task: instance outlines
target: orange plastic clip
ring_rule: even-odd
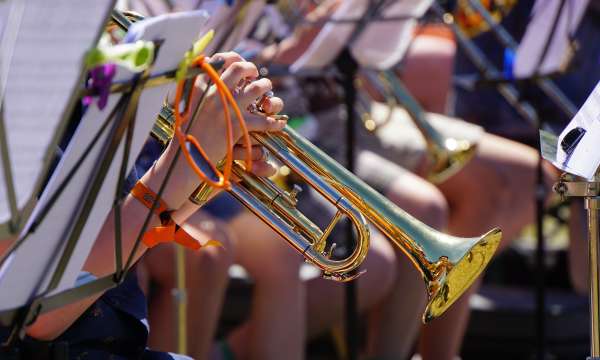
[[[149,249],[161,243],[175,242],[187,248],[197,250],[204,246],[182,228],[174,222],[171,217],[171,213],[162,199],[158,199],[158,205],[154,211],[161,221],[161,225],[148,230],[143,236],[142,241]],[[140,181],[138,181],[131,191],[132,196],[148,208],[151,209],[158,196]],[[206,245],[219,245],[221,244],[211,239]]]

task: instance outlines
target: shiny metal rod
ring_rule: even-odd
[[[600,293],[600,277],[598,260],[600,256],[599,251],[599,223],[600,197],[595,196],[585,198],[585,205],[588,217],[588,231],[589,253],[590,309],[590,343],[591,359],[600,359]]]
[[[571,175],[563,174],[558,182],[554,187],[554,191],[558,193],[563,197],[575,197],[584,198],[588,221],[589,266],[589,277],[590,325],[590,356],[587,360],[600,360],[600,271],[599,267],[600,249],[600,229],[599,225],[600,207],[600,171],[598,171],[592,181],[578,181]]]
[[[177,352],[181,354],[187,354],[187,292],[185,267],[186,269],[185,249],[181,246],[175,246],[176,287],[172,291],[176,313],[175,323],[177,331],[176,333],[177,337]]]

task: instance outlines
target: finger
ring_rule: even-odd
[[[265,160],[267,157],[266,149],[261,146],[257,145],[252,147],[251,152],[251,158],[253,162],[258,161]],[[235,160],[246,160],[246,148],[241,145],[236,145],[233,150],[233,156]]]
[[[238,102],[239,102],[241,107],[246,108],[250,104],[256,102],[260,98],[266,93],[272,90],[272,84],[270,80],[266,78],[262,78],[251,83],[244,88],[242,92],[237,98]]]
[[[262,105],[266,113],[271,114],[276,114],[282,111],[284,106],[283,100],[277,97],[272,97],[265,99],[265,100]]]
[[[223,61],[224,63],[221,69],[220,68],[221,73],[226,69],[236,62],[244,62],[245,60],[242,56],[235,52],[224,52],[222,53],[217,53],[210,57],[210,62]]]
[[[247,127],[250,132],[254,131],[255,132],[279,131],[283,129],[287,122],[284,120],[277,120],[274,118],[269,116],[267,117],[256,115],[249,114],[245,116],[245,118]]]
[[[272,163],[258,160],[260,161],[254,161],[252,167],[252,173],[258,176],[265,177],[269,177],[277,173],[277,169]]]
[[[259,145],[261,145],[255,138],[251,136],[250,138],[250,142],[252,146]],[[245,147],[245,143],[243,138],[241,139],[239,139],[235,145],[238,146],[238,145],[241,146]]]
[[[256,67],[253,63],[243,61],[241,62],[238,61],[231,64],[223,73],[221,77],[226,86],[233,92],[236,87],[242,80],[249,79],[253,79],[258,77],[258,71]]]

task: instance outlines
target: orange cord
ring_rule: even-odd
[[[179,107],[183,94],[185,79],[179,82],[176,90],[174,111],[175,121],[174,130],[182,151],[188,163],[201,180],[218,189],[228,189],[230,186],[230,181],[233,163],[233,130],[229,107],[231,105],[237,118],[242,134],[243,141],[246,149],[246,165],[249,172],[252,167],[251,147],[250,136],[245,121],[237,104],[231,93],[212,66],[206,62],[205,56],[198,56],[191,64],[202,68],[214,83],[219,94],[223,109],[226,122],[227,142],[227,150],[223,167],[223,172],[219,171],[215,165],[208,158],[205,151],[193,135],[186,134],[181,130],[181,126],[189,120],[191,104],[191,100],[194,96],[196,89],[193,85],[184,111],[180,114]],[[211,169],[218,177],[217,181],[212,180],[201,170],[195,162],[186,146],[188,142],[192,144],[209,165]],[[195,76],[192,81],[196,80]]]

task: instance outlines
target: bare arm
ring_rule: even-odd
[[[207,100],[191,132],[205,148],[211,159],[216,162],[222,158],[227,150],[225,135],[225,123],[222,119],[223,116],[217,94],[208,95]],[[60,335],[91,305],[103,294],[99,293],[83,300],[42,315],[26,330],[30,336],[43,340],[51,340]],[[84,270],[98,277],[112,274],[115,270],[114,251],[114,213],[110,212],[84,266]],[[181,156],[169,180],[168,185],[162,195],[162,199],[170,209],[179,209],[186,202],[188,197],[201,182]],[[122,230],[123,262],[132,251],[138,234],[149,210],[130,195],[125,200],[121,208]],[[218,55],[227,59],[236,58],[228,62],[229,66],[222,74],[222,78],[231,89],[244,79],[256,78],[258,72],[253,64],[247,63],[236,54],[230,53]],[[178,145],[175,139],[152,168],[140,180],[149,188],[157,192],[174,158]],[[270,81],[263,79],[252,82],[246,87],[247,91],[238,94],[237,99],[242,109],[271,89]],[[284,126],[285,122],[263,117],[249,116],[247,120],[249,131],[278,131]],[[139,259],[147,249],[142,243],[135,254],[134,260]],[[160,225],[157,216],[153,216],[148,228]],[[240,137],[239,129],[234,129],[235,139]],[[280,103],[279,99],[274,98],[274,103]]]

